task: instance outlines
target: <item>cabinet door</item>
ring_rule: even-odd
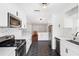
[[[16,47],[0,47],[0,56],[11,56],[9,55],[14,56],[15,55],[15,51]]]
[[[3,7],[1,10],[0,8],[0,27],[7,27],[7,9],[6,11]]]
[[[70,42],[67,42],[67,45],[66,45],[69,51],[68,56],[79,56],[79,51],[78,53],[79,48],[78,45],[75,44]]]
[[[27,21],[26,16],[23,12],[19,11],[18,12],[18,16],[22,22],[22,28],[27,28],[27,22],[26,19]]]
[[[67,28],[73,28],[74,25],[75,27],[77,23],[76,22],[76,18],[78,14],[78,9],[77,4],[75,4],[65,13],[64,22],[64,27]],[[74,17],[75,17],[75,18],[74,19]]]
[[[16,56],[16,54],[15,50],[11,52],[8,56]]]
[[[60,43],[60,55],[62,56],[66,56],[67,54],[66,50],[67,50],[65,43],[66,42],[61,40]]]
[[[68,17],[65,17],[64,20],[64,28],[72,28],[73,26],[73,19]]]
[[[78,54],[77,52],[70,49],[68,55],[69,56],[79,56],[79,52]]]
[[[10,7],[7,9],[9,13],[13,14],[13,15],[17,16],[16,13],[17,10],[12,8],[16,8],[12,6],[13,7]]]

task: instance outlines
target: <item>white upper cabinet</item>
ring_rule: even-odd
[[[79,33],[79,3],[78,5],[78,14],[77,25],[77,30]]]
[[[65,14],[64,19],[64,27],[67,28],[73,28],[73,26],[77,25],[76,24],[77,19],[76,21],[76,19],[78,14],[78,4],[75,5],[68,10]],[[75,20],[75,21],[74,22],[74,20]],[[76,25],[74,25],[74,24],[75,24]]]
[[[7,10],[4,9],[6,8],[1,8],[0,6],[0,27],[7,27]]]
[[[72,28],[73,26],[73,19],[70,17],[65,17],[64,20],[64,28]]]
[[[25,13],[21,10],[20,11],[19,7],[14,4],[8,4],[2,3],[4,4],[0,4],[0,27],[8,27],[8,12],[14,15],[15,17],[16,15],[19,19],[20,20],[21,20],[22,25],[21,23],[21,28],[27,28],[26,24],[27,26],[27,22],[26,19],[27,21]],[[18,15],[17,16],[17,14],[18,14]]]
[[[0,4],[0,27],[8,27],[8,12],[11,13],[15,15],[16,14],[16,10],[12,9],[15,7],[9,4]]]
[[[9,12],[14,15],[16,16],[16,11],[19,9],[15,6],[17,5],[10,4],[12,5],[9,5],[6,7],[8,11]]]
[[[18,16],[22,22],[22,28],[27,28],[27,20],[26,22],[27,19],[25,13],[21,11],[18,11]]]

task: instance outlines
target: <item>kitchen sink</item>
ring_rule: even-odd
[[[79,42],[78,42],[74,40],[66,40],[77,45],[79,45]]]

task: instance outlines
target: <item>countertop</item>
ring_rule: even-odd
[[[56,38],[59,38],[61,40],[72,40],[73,38],[74,37],[70,37],[62,36],[56,36]]]
[[[59,39],[60,39],[60,40],[69,42],[75,45],[79,46],[79,40],[78,42],[79,39],[73,40],[73,37],[69,37],[59,36],[55,37]]]

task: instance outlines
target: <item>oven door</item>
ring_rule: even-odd
[[[26,53],[26,42],[23,43],[18,47],[15,49],[16,53],[16,56],[24,56]]]

